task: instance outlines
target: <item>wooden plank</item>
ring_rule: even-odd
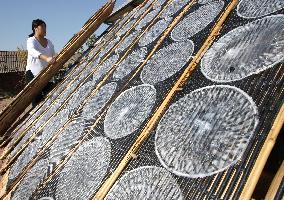
[[[107,24],[112,24],[120,18],[127,13],[131,11],[138,6],[142,5],[141,7],[149,0],[134,0],[128,3],[128,4],[124,6],[108,17],[108,19],[104,22]]]
[[[83,26],[83,31],[80,31],[71,41],[62,51],[56,58],[56,62],[52,65],[48,65],[38,76],[23,89],[11,103],[0,115],[0,136],[4,135],[6,130],[15,122],[17,118],[25,109],[56,73],[61,69],[63,64],[70,59],[73,54],[82,46],[89,36],[91,36],[96,29],[104,22],[111,13],[113,9],[114,5],[114,1],[112,0],[104,5],[92,18],[87,24]]]
[[[275,199],[275,196],[277,192],[281,182],[284,176],[284,161],[283,161],[273,180],[265,197],[266,200]]]
[[[219,33],[224,22],[228,16],[238,3],[238,0],[233,0],[226,9],[211,32],[207,39],[189,65],[170,91],[163,102],[146,125],[144,129],[143,129],[135,142],[131,147],[120,163],[110,176],[102,185],[94,196],[93,200],[100,200],[104,198],[110,189],[123,171],[133,158],[132,154],[136,154],[139,149],[143,143],[148,137],[150,135],[151,131],[156,123],[160,118],[164,112],[167,106],[175,94],[177,90],[182,87],[197,65],[201,59],[201,58],[206,51],[213,42],[215,38]],[[197,2],[193,0],[190,5],[191,5]],[[174,23],[178,23],[178,19],[176,18]],[[167,31],[171,31],[170,27]]]
[[[284,120],[284,104],[283,104],[277,116],[269,133],[261,150],[256,161],[247,181],[241,194],[240,199],[245,200],[250,199],[264,167],[272,149],[283,124]]]

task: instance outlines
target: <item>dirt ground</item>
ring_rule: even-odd
[[[0,74],[0,112],[4,109],[23,88],[25,84],[24,80],[24,72],[12,72],[10,73],[4,73]]]
[[[5,107],[9,105],[9,103],[14,99],[12,98],[8,98],[6,99],[0,99],[0,114],[5,108]]]

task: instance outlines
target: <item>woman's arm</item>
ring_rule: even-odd
[[[36,57],[49,63],[53,62],[53,57],[51,57],[47,55],[43,54],[39,51],[37,50],[36,45],[36,40],[32,39],[34,38],[29,38],[27,41],[27,47],[28,53],[34,57]]]
[[[49,63],[52,61],[53,57],[48,56],[44,54],[40,54],[39,57],[39,59],[43,60]]]

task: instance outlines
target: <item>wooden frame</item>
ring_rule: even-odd
[[[238,2],[237,0],[232,0],[220,18],[205,42],[204,43],[182,75],[178,80],[173,87],[169,92],[163,102],[158,108],[153,115],[153,116],[143,129],[135,142],[131,147],[118,166],[107,180],[103,183],[101,187],[93,199],[103,199],[109,190],[131,161],[136,158],[136,154],[139,150],[143,143],[149,136],[152,130],[156,123],[161,117],[167,107],[174,96],[178,91],[182,90],[184,84],[187,80],[200,61],[203,55],[213,42],[215,38],[219,33],[225,20],[234,8]],[[254,165],[247,181],[243,189],[241,194],[240,199],[251,199],[251,197],[264,166],[271,151],[274,145],[278,135],[280,131],[284,121],[284,103],[279,112],[267,137],[259,155]],[[165,37],[164,34],[147,58],[146,60],[150,60],[149,59],[157,49],[162,42]],[[268,193],[268,199],[272,198],[273,193],[277,185],[274,180]],[[165,35],[169,33],[172,29],[171,28],[178,22],[177,18],[164,33]],[[145,61],[139,69],[147,62]],[[79,143],[76,147],[80,147]],[[77,150],[74,147],[73,151]],[[102,86],[100,83],[98,87]],[[283,175],[283,168],[282,170],[282,177]],[[193,0],[192,4],[195,4]],[[282,164],[281,169],[284,165]],[[276,179],[278,174],[277,174],[275,178]],[[62,165],[65,163],[61,163]],[[136,74],[132,75],[135,76]],[[278,184],[279,187],[279,181]]]

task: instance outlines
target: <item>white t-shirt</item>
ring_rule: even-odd
[[[47,39],[48,42],[46,47],[43,47],[35,37],[33,36],[34,37],[29,37],[27,40],[27,45],[28,55],[27,62],[26,71],[31,70],[34,76],[38,75],[42,69],[46,67],[48,63],[47,62],[40,59],[39,58],[40,55],[43,54],[51,57],[55,55],[54,47],[51,41]]]

